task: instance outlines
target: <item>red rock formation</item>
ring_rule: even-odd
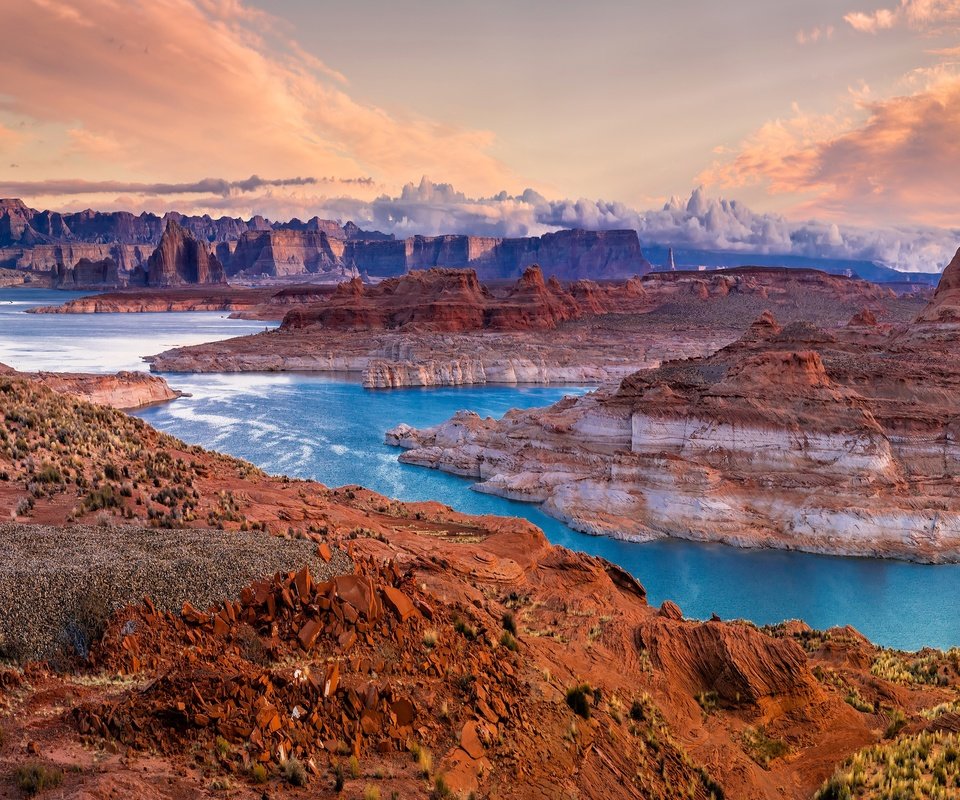
[[[625,378],[615,392],[605,390],[548,408],[513,412],[500,422],[463,414],[423,432],[401,427],[387,435],[390,441],[409,450],[401,459],[481,479],[485,491],[511,498],[543,502],[545,509],[586,532],[641,539],[672,535],[750,546],[783,547],[844,554],[891,556],[921,561],[960,561],[960,483],[954,431],[960,399],[960,345],[954,312],[960,277],[960,258],[948,269],[930,306],[907,328],[852,326],[827,330],[802,321],[781,327],[769,312],[761,315],[739,340],[705,357],[672,361]],[[801,275],[807,292],[843,292],[849,299],[860,298],[856,282]]]
[[[212,781],[228,781],[237,797],[259,796],[266,780],[271,798],[325,794],[339,778],[347,796],[358,796],[372,774],[383,792],[423,798],[431,791],[427,776],[462,796],[553,797],[574,793],[585,800],[675,798],[679,789],[690,798],[808,799],[844,758],[882,738],[890,708],[907,714],[909,732],[951,724],[952,717],[932,721],[919,712],[954,698],[960,677],[950,654],[882,652],[848,629],[817,633],[798,622],[759,630],[746,623],[684,621],[673,603],[652,609],[637,581],[605,561],[551,546],[541,532],[523,520],[462,515],[436,503],[403,504],[354,486],[346,491],[266,475],[248,464],[184,444],[126,415],[64,399],[29,381],[5,378],[0,398],[0,432],[31,458],[0,447],[0,515],[7,517],[28,496],[35,497],[31,520],[53,525],[105,514],[115,526],[170,524],[199,529],[253,527],[260,532],[312,540],[326,563],[334,550],[341,566],[325,581],[305,569],[265,577],[207,607],[157,608],[149,598],[111,615],[89,661],[72,663],[64,675],[48,665],[0,669],[0,701],[16,711],[3,717],[2,792],[18,767],[41,760],[63,769],[62,797],[161,796],[175,800],[207,794]],[[898,685],[872,666],[887,663],[891,673],[935,675],[936,684]],[[88,491],[117,503],[95,512],[83,500]],[[11,536],[31,549],[34,530],[20,523]],[[40,465],[55,478],[31,496]],[[68,447],[35,422],[39,416],[67,439]],[[344,765],[352,755],[364,777],[354,779]],[[33,592],[56,591],[41,583]]]
[[[58,393],[70,395],[87,402],[123,410],[131,410],[169,401],[182,396],[181,392],[172,389],[162,377],[142,372],[122,371],[114,374],[35,372],[20,372],[0,362],[0,376],[21,378],[43,386]]]
[[[589,313],[605,313],[614,309],[643,307],[646,295],[637,283],[600,287],[588,281],[579,281],[573,289],[583,303],[554,277],[546,282],[539,267],[531,266],[515,284],[492,292],[480,284],[474,270],[433,269],[415,272],[368,287],[357,278],[343,284],[323,303],[291,311],[285,316],[282,328],[288,330],[317,326],[332,330],[397,330],[407,332],[456,332],[486,330],[546,330]]]
[[[58,266],[57,277],[57,288],[66,289],[115,289],[123,285],[116,262],[112,258],[108,257],[98,261],[82,258],[72,267],[65,267],[62,263]]]
[[[152,287],[166,287],[190,284],[214,284],[227,282],[224,269],[217,257],[209,252],[206,246],[197,240],[192,234],[173,219],[169,219],[167,225],[156,249],[147,262],[146,273],[146,285]]]
[[[960,323],[960,248],[945,269],[932,298],[925,310],[919,315],[917,321],[921,323],[946,323],[955,324]]]

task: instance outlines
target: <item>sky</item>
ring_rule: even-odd
[[[730,0],[547,2],[543,0],[271,0],[0,0],[5,31],[0,60],[0,196],[20,196],[36,208],[148,211],[352,219],[400,234],[452,232],[526,236],[562,227],[634,227],[644,242],[703,248],[870,259],[907,269],[940,269],[960,243],[960,211],[952,192],[960,176],[960,0]]]

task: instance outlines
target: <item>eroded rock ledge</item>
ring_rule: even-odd
[[[135,371],[122,371],[114,374],[35,372],[20,372],[0,363],[0,375],[21,377],[43,385],[59,393],[72,395],[89,402],[122,410],[132,410],[176,399],[183,396],[182,392],[171,388],[162,377]]]
[[[475,478],[477,490],[543,504],[545,510],[584,532],[638,540],[667,536],[724,542],[739,546],[789,548],[825,553],[899,558],[927,562],[960,561],[960,449],[957,445],[960,369],[956,306],[960,254],[948,268],[934,300],[911,326],[872,325],[868,315],[859,315],[848,327],[829,331],[801,322],[782,327],[770,314],[763,314],[738,341],[706,357],[671,362],[627,376],[617,389],[606,389],[543,409],[510,412],[498,421],[463,412],[439,426],[420,431],[402,425],[387,434],[387,442],[407,449],[401,460]]]

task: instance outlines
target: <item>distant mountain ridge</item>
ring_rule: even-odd
[[[397,239],[393,234],[363,230],[354,223],[314,218],[276,222],[255,214],[251,219],[145,213],[84,211],[68,213],[34,210],[18,199],[0,199],[0,267],[51,275],[58,286],[74,288],[99,288],[141,283],[150,258],[169,222],[174,222],[210,251],[223,267],[224,276],[247,280],[296,278],[338,280],[360,275],[375,278],[400,276],[412,270],[442,267],[475,269],[481,281],[517,279],[527,267],[538,264],[546,275],[566,279],[620,279],[670,267],[672,257],[677,269],[721,268],[751,264],[762,266],[806,267],[883,282],[910,284],[936,284],[938,273],[905,273],[868,261],[671,248],[657,243],[642,249],[635,230],[590,231],[567,229],[537,237],[504,238],[453,234]],[[84,281],[90,276],[105,276],[103,281]]]
[[[31,209],[20,199],[0,199],[0,248],[73,243],[106,244],[158,244],[168,221],[172,219],[199,239],[211,243],[237,241],[244,232],[278,230],[321,231],[331,238],[346,240],[357,238],[368,240],[393,240],[395,236],[375,231],[363,231],[350,221],[344,225],[315,216],[305,222],[295,218],[287,222],[273,222],[257,214],[248,220],[223,216],[216,220],[208,215],[190,216],[171,211],[161,216],[145,212],[138,215],[123,211],[101,212],[88,209],[80,212],[64,213]]]
[[[475,269],[481,280],[517,279],[526,268],[538,263],[546,275],[567,279],[587,278],[610,279],[646,274],[652,267],[643,254],[635,230],[592,231],[564,230],[538,237],[503,238],[461,235],[415,236],[401,240],[378,231],[364,231],[351,221],[344,224],[315,217],[305,222],[295,219],[280,224],[256,215],[248,220],[225,217],[187,216],[173,212],[163,215],[86,211],[69,214],[31,209],[20,200],[0,200],[0,267],[59,275],[58,285],[79,288],[85,275],[114,276],[114,264],[119,285],[141,285],[151,256],[165,229],[174,224],[205,248],[224,267],[224,275],[243,279],[317,277],[337,280],[354,276],[395,277],[416,269],[447,267]],[[88,288],[104,288],[108,285],[98,282]]]

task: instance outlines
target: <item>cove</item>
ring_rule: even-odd
[[[921,565],[882,560],[829,557],[785,551],[753,551],[672,540],[638,544],[578,534],[534,507],[471,491],[467,480],[397,462],[399,451],[383,444],[383,432],[401,422],[422,426],[438,423],[462,408],[498,417],[510,408],[545,405],[586,387],[481,387],[369,392],[355,383],[291,374],[247,374],[243,375],[166,375],[171,385],[194,396],[141,411],[137,416],[185,441],[245,458],[268,471],[318,480],[330,486],[357,483],[401,500],[438,500],[466,512],[525,517],[541,527],[552,542],[603,557],[626,568],[643,583],[653,604],[668,598],[677,601],[687,616],[704,618],[715,612],[724,618],[745,618],[761,624],[799,617],[818,629],[850,623],[876,643],[905,649],[960,646],[960,565]],[[37,290],[0,290],[0,361],[20,369],[91,371],[144,368],[140,356],[180,344],[214,340],[263,329],[265,323],[230,320],[220,312],[163,314],[29,315],[21,312],[30,305],[64,302],[77,294]]]
[[[587,389],[564,387],[474,387],[369,391],[354,383],[297,375],[167,375],[173,385],[194,395],[189,399],[144,410],[138,415],[158,428],[189,441],[250,460],[270,472],[315,479],[330,486],[356,483],[401,500],[438,500],[467,513],[525,517],[541,527],[553,543],[603,557],[627,569],[643,583],[653,604],[672,598],[688,616],[707,618],[714,612],[725,618],[745,618],[762,625],[800,617],[816,628],[851,624],[877,643],[909,650],[931,645],[946,648],[960,644],[960,565],[917,565],[887,560],[829,557],[788,551],[750,550],[673,540],[639,544],[580,534],[540,511],[538,507],[470,491],[470,480],[397,462],[400,451],[383,444],[383,432],[402,421],[415,426],[437,424],[464,407],[485,416],[500,416],[510,408],[543,405]]]

